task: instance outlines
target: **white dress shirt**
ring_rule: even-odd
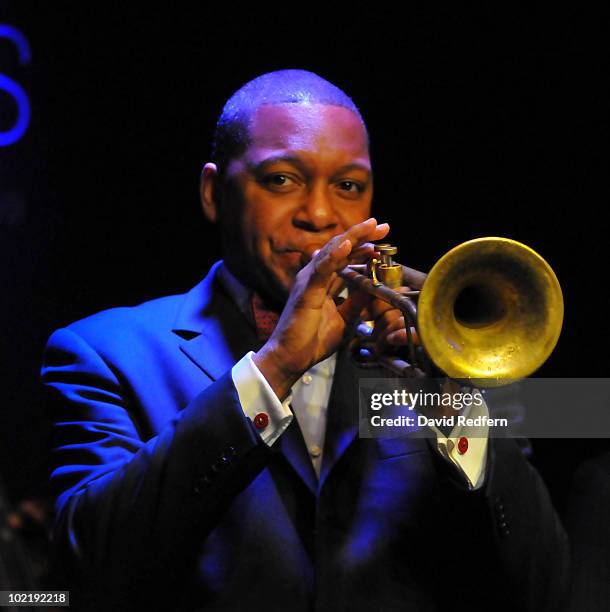
[[[232,376],[244,414],[254,422],[256,416],[264,412],[270,421],[260,434],[264,442],[271,445],[279,438],[296,416],[314,468],[319,477],[326,429],[327,409],[336,363],[336,353],[313,366],[294,384],[288,396],[281,402],[251,358],[254,352],[250,350],[232,369]],[[437,438],[436,450],[448,461],[455,465],[470,490],[478,489],[483,485],[485,474],[485,463],[488,441],[488,426],[477,427],[456,425],[448,437],[435,427],[431,427]],[[225,264],[218,269],[221,281],[245,316],[251,321],[250,291],[243,286],[228,269]],[[484,400],[480,406],[473,404],[462,412],[465,418],[490,415]],[[459,450],[458,442],[462,436],[468,439],[468,450],[462,454]]]

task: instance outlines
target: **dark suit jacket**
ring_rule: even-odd
[[[610,609],[610,452],[583,463],[575,472],[569,498],[566,525],[571,540],[573,576],[569,604],[566,609],[570,612],[604,612]]]
[[[131,609],[148,603],[152,609],[343,611],[472,609],[540,610],[556,606],[567,571],[566,537],[540,478],[511,440],[494,440],[490,446],[485,487],[477,492],[467,492],[424,438],[362,439],[357,436],[357,377],[363,374],[345,353],[339,355],[328,411],[328,422],[320,480],[315,477],[296,419],[271,449],[265,445],[241,409],[229,369],[248,351],[260,346],[250,325],[215,280],[218,262],[202,282],[185,295],[162,298],[134,307],[105,311],[56,331],[49,340],[43,370],[56,437],[51,483],[56,499],[55,541],[73,581],[85,585],[82,593],[72,595],[72,606],[98,603]]]

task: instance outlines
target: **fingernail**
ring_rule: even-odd
[[[314,250],[312,254],[312,258],[316,256],[317,256],[317,255],[320,251],[322,249],[317,249],[315,250]]]
[[[352,244],[351,243],[349,239],[345,239],[339,246],[339,248],[343,248],[344,247],[348,244]]]
[[[377,226],[377,229],[383,228],[384,229],[389,228],[389,224],[387,223],[382,223]]]

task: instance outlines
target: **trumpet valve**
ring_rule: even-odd
[[[375,249],[381,254],[381,261],[373,260],[377,262],[375,266],[375,275],[372,280],[377,285],[382,283],[390,288],[395,289],[402,285],[402,266],[394,261],[393,258],[397,253],[397,248],[389,243],[375,245]]]

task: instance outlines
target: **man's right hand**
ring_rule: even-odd
[[[332,288],[338,272],[366,252],[374,250],[368,242],[383,239],[389,231],[389,225],[385,223],[378,225],[375,219],[369,219],[352,227],[345,232],[333,238],[321,249],[315,253],[307,265],[299,271],[286,304],[274,332],[266,343],[253,357],[253,361],[280,399],[286,397],[294,384],[304,372],[336,351],[345,337],[348,330],[359,317],[362,310],[370,300],[369,296],[360,292],[355,292],[338,306],[334,303]]]

